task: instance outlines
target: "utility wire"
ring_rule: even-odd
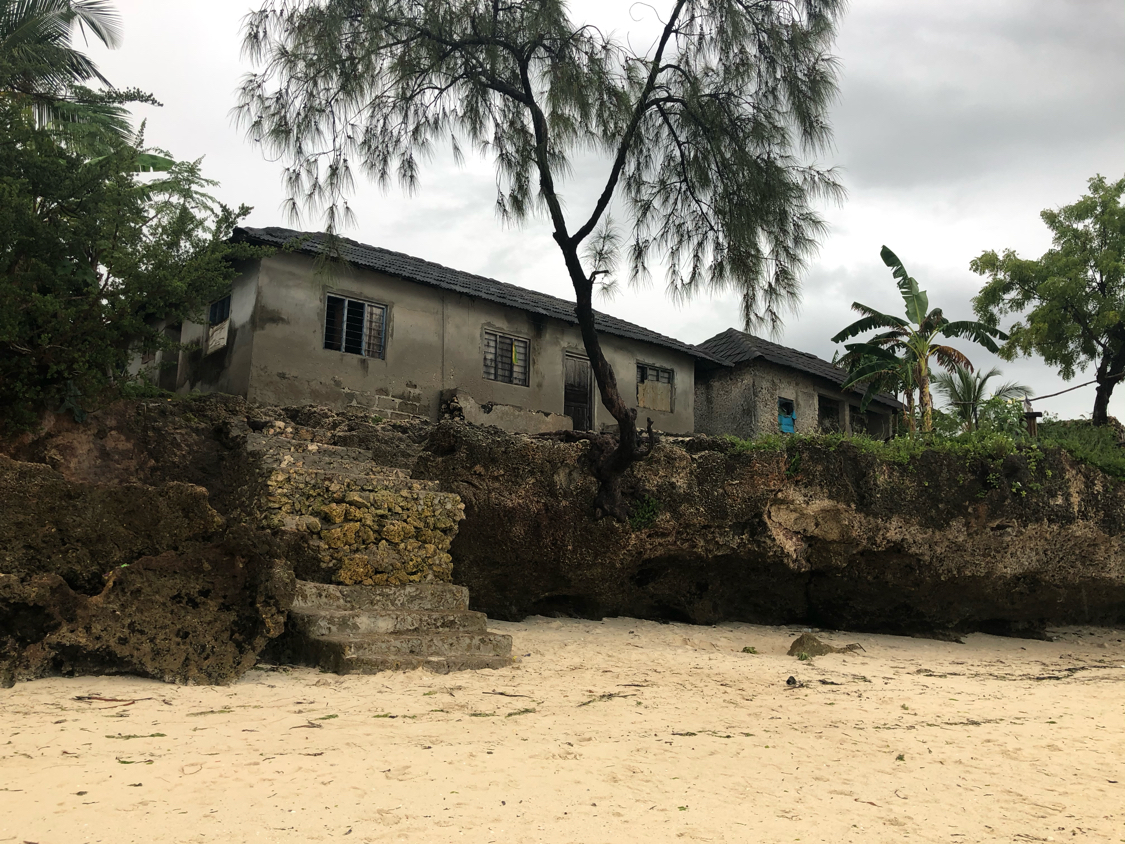
[[[1095,379],[1054,393],[1027,399],[1029,401],[1035,401],[1053,397],[1067,393],[1098,382],[1100,379]],[[1113,375],[1107,376],[1107,379],[1118,378],[1125,374],[1125,370]]]

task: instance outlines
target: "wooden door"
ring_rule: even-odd
[[[564,414],[572,418],[574,430],[591,430],[593,421],[592,412],[592,391],[593,377],[587,358],[567,354],[564,363]]]

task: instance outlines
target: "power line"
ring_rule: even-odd
[[[1055,393],[1026,399],[1028,401],[1036,401],[1057,396],[1097,383],[1100,379],[1096,379],[1059,391]],[[1125,370],[1113,375],[1107,376],[1107,378],[1118,378],[1125,374]]]

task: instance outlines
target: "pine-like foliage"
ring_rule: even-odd
[[[318,209],[332,233],[349,219],[347,199],[357,172],[387,186],[396,181],[413,190],[423,163],[439,146],[449,144],[459,159],[467,150],[482,154],[496,164],[496,211],[515,223],[538,213],[547,216],[575,290],[576,313],[602,402],[619,424],[620,442],[604,463],[603,492],[635,457],[635,410],[623,401],[593,326],[592,293],[595,285],[612,287],[615,267],[627,266],[630,280],[645,280],[654,264],[663,263],[672,296],[683,298],[705,291],[733,290],[740,296],[743,326],[776,330],[798,297],[800,275],[825,227],[813,207],[818,200],[843,196],[833,173],[815,160],[830,144],[828,109],[836,92],[836,62],[829,52],[844,0],[671,0],[660,10],[660,33],[645,45],[574,21],[564,0],[269,0],[245,22],[244,49],[259,69],[241,84],[240,116],[250,136],[270,156],[284,161],[291,210]],[[561,193],[577,156],[591,154],[604,165],[605,181],[587,209],[564,204]],[[601,500],[617,517],[624,516],[619,505]]]
[[[556,238],[577,246],[597,230],[615,198],[628,236],[612,240],[626,249],[632,278],[644,277],[657,257],[666,261],[671,289],[678,294],[733,287],[742,294],[744,323],[776,327],[797,296],[799,275],[824,226],[812,208],[816,197],[841,195],[833,174],[805,160],[826,149],[830,138],[827,109],[836,91],[836,64],[829,51],[842,1],[748,2],[744,0],[679,0],[664,10],[666,23],[657,42],[639,51],[626,40],[573,22],[562,0],[317,0],[300,3],[272,0],[246,20],[245,51],[261,67],[241,88],[241,113],[251,137],[285,161],[291,201],[325,210],[330,230],[343,224],[356,170],[385,185],[395,180],[414,189],[423,160],[440,144],[477,150],[496,161],[498,212],[516,221],[541,211],[550,216]],[[611,163],[603,191],[593,207],[568,220],[558,193],[575,153],[596,150]]]

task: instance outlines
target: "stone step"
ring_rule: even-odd
[[[421,611],[413,609],[385,610],[374,612],[314,609],[316,610],[291,610],[287,624],[295,631],[306,636],[330,637],[337,636],[360,637],[379,634],[445,631],[468,633],[486,633],[487,616],[483,613],[462,610],[440,611]]]
[[[383,490],[401,491],[412,490],[435,492],[441,491],[439,482],[382,474],[383,467],[372,467],[373,471],[367,472],[362,467],[352,466],[342,466],[334,468],[325,468],[321,466],[309,466],[299,461],[285,465],[273,467],[273,471],[289,472],[296,471],[311,484],[343,480],[349,480],[357,488],[370,491]]]
[[[342,658],[317,666],[324,670],[339,674],[373,674],[385,671],[404,671],[421,669],[440,674],[466,670],[499,669],[513,665],[512,657],[500,656],[462,655],[454,656],[408,656],[373,658]]]
[[[350,659],[377,659],[408,657],[459,657],[464,656],[511,657],[512,638],[505,634],[444,631],[430,631],[425,633],[372,634],[363,636],[313,636],[305,638],[306,652],[312,651],[318,657],[317,662],[322,663],[325,655],[332,655],[333,660]]]
[[[247,439],[248,448],[270,457],[274,456],[291,455],[295,457],[305,455],[312,456],[333,457],[363,463],[373,463],[371,454],[367,449],[312,441],[305,439],[270,436],[258,433],[250,433]]]
[[[468,611],[469,594],[467,588],[445,583],[424,583],[377,587],[324,584],[298,580],[296,586],[296,594],[293,606],[294,611],[325,610],[344,610],[377,611],[394,610],[442,612],[447,611]]]

